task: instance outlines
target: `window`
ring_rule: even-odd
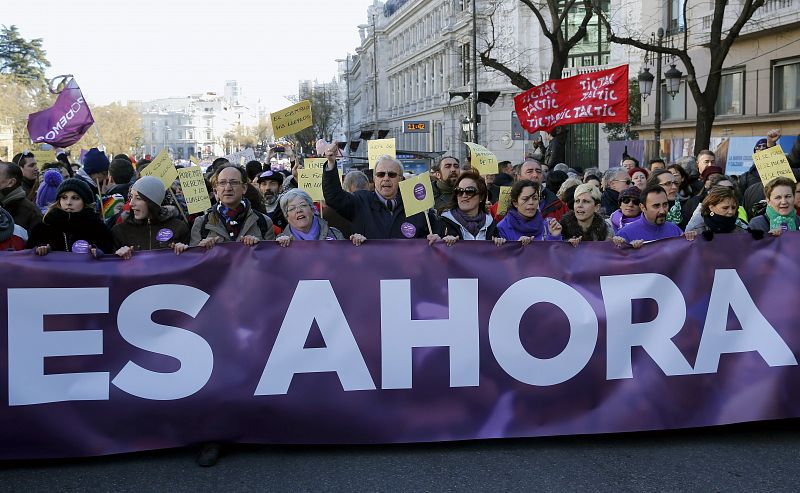
[[[662,116],[664,120],[686,120],[686,100],[687,88],[685,83],[681,81],[680,90],[675,96],[674,99],[667,93],[665,84],[661,85]]]
[[[667,34],[683,33],[686,28],[683,12],[686,0],[667,0]]]
[[[793,110],[800,110],[800,59],[795,59],[784,62],[777,63],[773,66],[774,102],[774,112]]]
[[[466,85],[471,82],[471,46],[469,42],[461,46],[461,64],[462,85]]]
[[[736,72],[728,73],[722,75],[715,111],[718,116],[733,115],[743,115],[744,100],[744,79],[742,70]]]
[[[212,140],[212,132],[208,130],[206,132],[206,140],[208,141]]]

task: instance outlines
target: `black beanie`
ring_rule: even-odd
[[[96,200],[90,187],[82,180],[78,178],[70,178],[65,180],[64,180],[58,188],[56,194],[57,200],[65,192],[72,191],[78,194],[83,201],[85,207],[93,207]]]

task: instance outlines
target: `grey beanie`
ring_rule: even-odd
[[[165,186],[161,180],[153,176],[143,176],[134,183],[131,188],[151,201],[160,206],[164,199],[166,192]]]
[[[10,213],[1,207],[0,208],[0,242],[6,241],[13,235],[14,229],[15,224],[13,218]]]

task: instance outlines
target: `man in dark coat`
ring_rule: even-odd
[[[22,171],[19,166],[9,163],[0,163],[0,205],[4,208],[12,215],[15,224],[23,228],[29,233],[36,225],[42,221],[42,215],[40,210],[34,203],[27,199],[25,191],[22,186]]]

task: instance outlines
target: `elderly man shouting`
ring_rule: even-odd
[[[368,239],[384,239],[427,238],[430,233],[423,214],[417,214],[410,217],[406,216],[399,188],[403,170],[400,162],[388,156],[379,158],[374,171],[375,191],[360,190],[350,193],[343,191],[336,164],[336,152],[339,148],[335,143],[326,149],[327,166],[323,174],[322,186],[324,198],[328,206],[353,223],[353,231],[364,236]],[[431,211],[427,211],[433,230],[436,231],[436,215]]]

